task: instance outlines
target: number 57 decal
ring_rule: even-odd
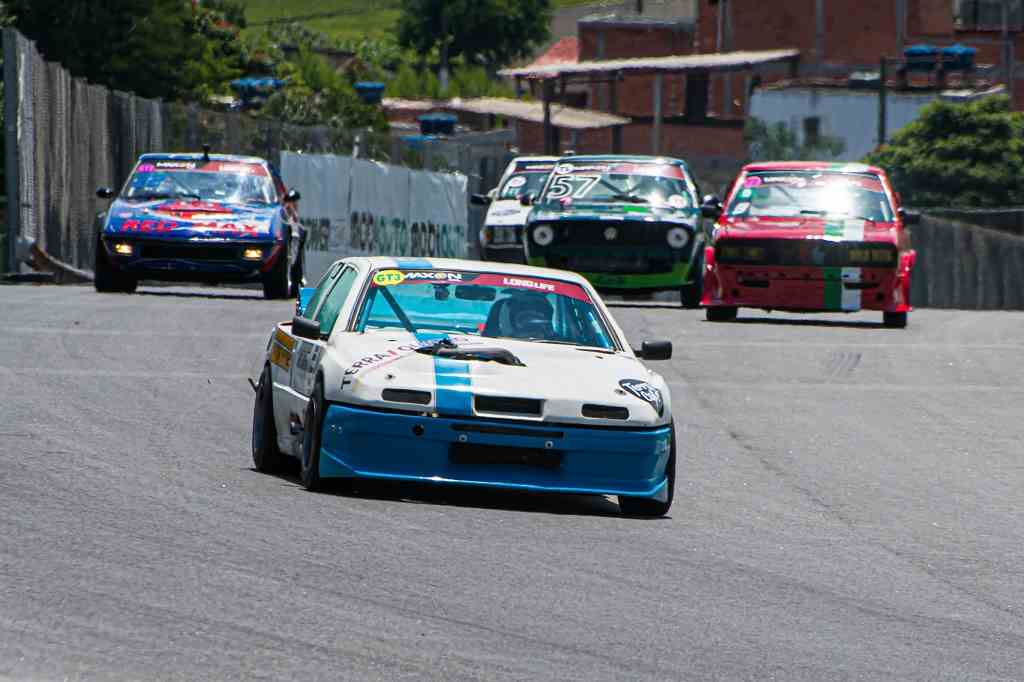
[[[547,192],[547,198],[556,200],[568,197],[579,198],[584,197],[595,184],[600,180],[600,176],[596,175],[561,175],[555,177]]]

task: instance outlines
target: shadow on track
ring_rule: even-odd
[[[157,297],[180,298],[194,298],[216,300],[229,300],[248,301],[255,300],[262,301],[267,300],[261,295],[255,295],[241,291],[237,294],[231,294],[220,292],[169,291],[149,290],[141,290],[135,291],[135,295]]]
[[[714,322],[709,324],[729,325],[734,324],[758,325],[796,326],[819,327],[832,327],[874,329],[886,329],[882,321],[877,322],[858,320],[843,321],[839,320],[806,319],[792,318],[781,318],[755,317],[753,318],[738,318],[730,322]]]
[[[331,481],[325,480],[320,494],[357,499],[367,499],[408,504],[421,504],[571,516],[591,516],[614,517],[632,520],[656,521],[660,519],[629,517],[621,514],[618,504],[603,496],[591,495],[574,495],[508,490],[467,486],[365,479],[355,479],[351,484],[338,480]],[[297,461],[284,472],[268,475],[301,488]],[[672,516],[667,516],[660,520],[668,520]]]
[[[677,303],[674,304],[665,302],[639,301],[609,301],[605,300],[605,305],[610,308],[645,309],[652,309],[673,310],[685,312],[688,311],[699,312],[699,309],[689,309],[683,308]]]

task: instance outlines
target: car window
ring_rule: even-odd
[[[312,318],[325,295],[330,289],[342,269],[343,264],[339,262],[332,265],[322,277],[313,295],[305,308],[304,316],[308,318]]]
[[[357,272],[352,268],[346,268],[341,272],[316,315],[315,320],[319,322],[321,333],[326,335],[330,333],[350,291],[357,277]]]

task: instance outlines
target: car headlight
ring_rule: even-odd
[[[666,236],[669,246],[674,249],[682,249],[689,243],[690,236],[688,231],[680,227],[674,227],[668,231]]]
[[[553,228],[549,225],[540,225],[533,229],[532,235],[533,241],[538,245],[543,247],[549,245],[553,242],[555,235]]]

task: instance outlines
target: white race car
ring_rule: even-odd
[[[324,478],[371,478],[459,484],[562,493],[617,495],[621,509],[629,515],[661,516],[672,504],[676,461],[671,402],[666,382],[637,359],[662,360],[672,357],[670,341],[644,342],[641,351],[634,351],[587,280],[573,273],[525,266],[461,260],[356,257],[334,262],[315,289],[303,289],[295,319],[278,324],[271,334],[256,394],[252,433],[252,455],[258,471],[276,471],[286,455],[300,459],[302,485],[315,490]]]
[[[549,156],[526,156],[515,158],[508,164],[497,186],[485,195],[473,195],[473,203],[489,206],[480,235],[481,252],[484,260],[520,263],[525,263],[525,252],[523,246],[522,235],[526,220],[532,208],[532,201],[524,201],[524,197],[537,198],[559,157]]]

